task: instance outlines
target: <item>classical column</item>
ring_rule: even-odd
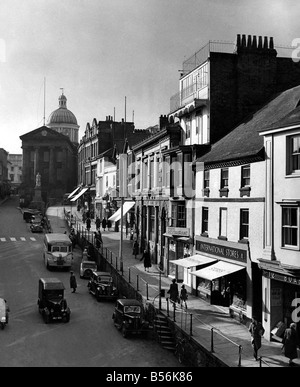
[[[39,171],[39,147],[35,147],[34,152],[34,180],[35,178],[35,177]]]
[[[50,146],[49,151],[49,184],[51,185],[55,184],[54,173],[54,167],[55,157],[54,146]]]

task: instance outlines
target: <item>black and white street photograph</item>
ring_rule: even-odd
[[[300,49],[299,4],[296,0],[25,0],[0,0],[0,368],[96,368],[98,383],[150,384],[155,383],[198,383],[202,370],[213,368],[300,368]]]

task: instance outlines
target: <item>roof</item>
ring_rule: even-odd
[[[48,233],[50,234],[45,234],[45,238],[47,239],[49,243],[56,242],[69,242],[71,244],[70,238],[69,238],[67,234],[59,233]]]
[[[77,125],[77,120],[75,116],[71,111],[66,108],[65,108],[62,107],[57,109],[51,113],[48,119],[48,124],[51,124],[56,123],[54,124],[63,123],[72,124]]]
[[[109,272],[97,271],[95,271],[93,272],[99,276],[106,276],[104,275],[108,276],[111,276],[111,273]]]
[[[133,299],[118,299],[117,301],[124,306],[131,306],[129,305],[136,306],[141,306],[141,302],[137,301],[139,300]]]
[[[50,290],[54,289],[63,290],[65,289],[64,285],[59,279],[55,278],[40,278],[40,280],[44,285],[44,289],[46,290]]]
[[[282,118],[287,116],[287,112],[291,113],[298,105],[300,98],[300,85],[282,92],[278,94],[255,113],[249,117],[236,127],[228,134],[216,143],[212,145],[211,150],[203,156],[197,159],[198,162],[212,163],[221,162],[256,156],[263,148],[264,144],[264,138],[258,134],[263,129],[279,122]]]
[[[282,128],[295,125],[300,125],[300,106],[297,106],[294,110],[290,112],[285,116],[281,119],[272,125],[268,126],[268,127],[263,129],[262,131],[266,130],[270,130],[275,129]]]

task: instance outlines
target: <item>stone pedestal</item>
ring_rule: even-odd
[[[45,204],[42,199],[41,192],[41,186],[40,188],[39,186],[34,188],[34,196],[32,201],[29,206],[29,208],[36,209],[37,209],[40,211],[44,211],[45,207]]]

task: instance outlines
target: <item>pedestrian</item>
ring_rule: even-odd
[[[139,244],[137,240],[135,240],[133,246],[133,251],[132,253],[135,257],[136,260],[138,253],[139,255]]]
[[[167,293],[170,294],[170,299],[174,304],[174,308],[179,299],[179,294],[178,285],[175,278],[172,280],[172,284],[171,282],[170,287]]]
[[[87,213],[83,212],[82,217],[82,222],[85,223],[87,218],[86,214]]]
[[[256,317],[252,317],[252,320],[249,327],[249,331],[251,335],[251,344],[253,348],[253,353],[255,360],[258,360],[258,351],[261,347],[261,339],[264,334],[265,331],[260,321],[259,323]]]
[[[97,215],[95,222],[96,226],[96,230],[99,231],[100,230],[101,222],[99,217]]]
[[[96,246],[97,249],[100,249],[101,245],[103,242],[102,243],[102,238],[100,230],[98,232],[94,232],[94,234]]]
[[[107,224],[106,218],[103,218],[102,223],[102,227],[104,231],[105,231]]]
[[[294,366],[293,359],[297,359],[298,358],[297,347],[297,336],[296,325],[295,323],[291,323],[289,328],[286,329],[284,334],[283,341],[283,350],[285,357],[289,358],[289,366]]]
[[[77,281],[73,271],[71,271],[70,274],[70,288],[73,289],[72,293],[75,293],[77,288]]]
[[[144,265],[145,271],[148,271],[149,273],[149,268],[152,266],[151,259],[149,252],[146,250],[144,250],[143,254],[140,260],[141,261],[143,260],[144,261]]]
[[[88,217],[87,216],[86,223],[86,227],[88,231],[88,233],[91,227],[91,219]]]
[[[107,222],[107,226],[108,232],[110,230],[111,226],[111,222],[108,218]]]
[[[186,289],[184,283],[181,287],[180,295],[181,305],[181,309],[183,305],[184,302],[185,306],[185,309],[187,309],[187,305],[186,301],[188,298],[187,290]]]

